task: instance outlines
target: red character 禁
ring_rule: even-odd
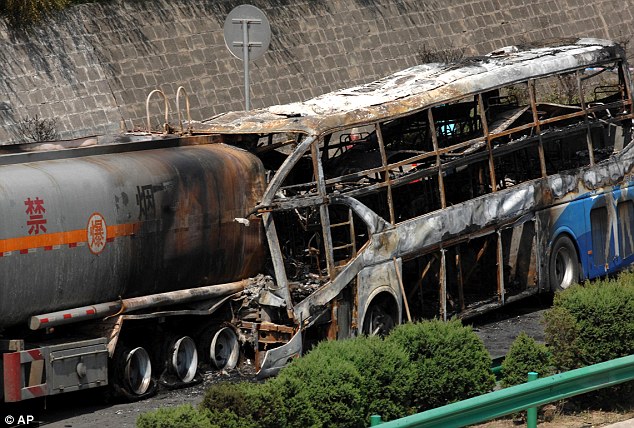
[[[48,221],[43,217],[46,210],[44,207],[44,200],[37,197],[33,200],[29,197],[23,202],[27,206],[26,213],[29,217],[27,221],[27,226],[29,226],[28,234],[33,234],[46,233],[47,229],[45,225]]]

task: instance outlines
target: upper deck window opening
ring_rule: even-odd
[[[501,88],[483,93],[483,100],[485,107],[489,134],[502,134],[509,129],[517,128],[523,125],[533,122],[533,117],[530,108],[530,95],[527,81],[514,84],[508,85]],[[498,144],[520,139],[524,138],[533,134],[531,129],[521,129],[514,133],[501,135],[493,144]]]
[[[475,97],[469,97],[432,108],[432,111],[439,147],[447,147],[457,143],[471,139],[482,135],[482,125],[479,114],[477,101]]]
[[[539,79],[535,82],[536,113],[539,118],[546,163],[547,173],[552,174],[593,164],[607,158],[614,150],[614,139],[604,138],[605,121],[622,110],[622,89],[619,83],[618,73],[610,70],[614,68],[611,64],[605,67],[597,67],[589,69],[581,69]]]

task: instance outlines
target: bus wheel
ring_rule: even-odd
[[[573,242],[568,236],[562,235],[556,239],[552,247],[549,265],[549,282],[551,291],[561,291],[566,289],[571,285],[578,282],[580,272],[577,252]]]
[[[192,381],[196,374],[198,362],[198,358],[196,346],[193,340],[187,336],[183,336],[174,342],[170,349],[170,355],[169,362],[171,367],[171,371],[176,375],[181,382],[187,383]]]
[[[372,303],[368,308],[364,318],[362,334],[371,336],[375,335],[384,336],[388,334],[394,327],[396,323],[394,314],[392,314],[383,306],[377,303]]]
[[[150,358],[148,352],[142,347],[130,348],[122,347],[115,352],[113,362],[112,385],[117,395],[129,401],[136,401],[147,397],[153,394],[155,390],[155,383],[152,377],[152,367]]]

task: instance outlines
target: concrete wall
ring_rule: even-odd
[[[112,0],[111,3],[86,4],[73,7],[28,34],[0,26],[0,144],[18,142],[22,138],[18,126],[26,118],[55,119],[61,138],[70,138],[116,132],[123,128],[145,128],[145,98],[152,89],[161,88],[169,98],[173,113],[176,89],[183,84],[190,96],[192,119],[201,119],[230,110],[241,110],[244,105],[242,63],[231,55],[224,45],[223,22],[230,10],[242,2],[217,0]],[[503,46],[552,38],[586,36],[634,41],[634,5],[631,0],[454,0],[445,1],[427,0],[253,0],[252,4],[263,10],[270,20],[273,34],[270,49],[262,58],[251,63],[252,104],[254,108],[306,99],[336,89],[370,81],[419,62],[424,53],[441,49],[462,50],[468,55],[482,54]],[[153,125],[162,122],[157,97],[151,106]],[[176,115],[172,113],[171,122],[176,123]]]

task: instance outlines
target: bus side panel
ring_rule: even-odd
[[[621,269],[634,263],[634,182],[629,181],[619,191],[615,198],[617,202],[616,210],[618,219],[618,229],[617,227]]]
[[[592,242],[592,278],[602,275],[615,272],[628,266],[634,262],[634,187],[632,182],[628,182],[621,186],[614,186],[610,191],[598,196],[587,203]]]
[[[607,191],[607,192],[592,196],[585,201],[585,214],[589,227],[588,233],[590,242],[590,247],[588,250],[588,265],[589,271],[587,277],[591,279],[617,270],[621,265],[618,248],[615,244],[617,240],[617,221],[615,195],[613,191]]]
[[[400,324],[403,317],[402,305],[403,299],[400,283],[402,279],[402,262],[400,258],[380,264],[363,268],[357,276],[357,324],[360,334],[369,334],[375,330],[377,326],[373,326],[372,317],[390,318],[392,324]]]

